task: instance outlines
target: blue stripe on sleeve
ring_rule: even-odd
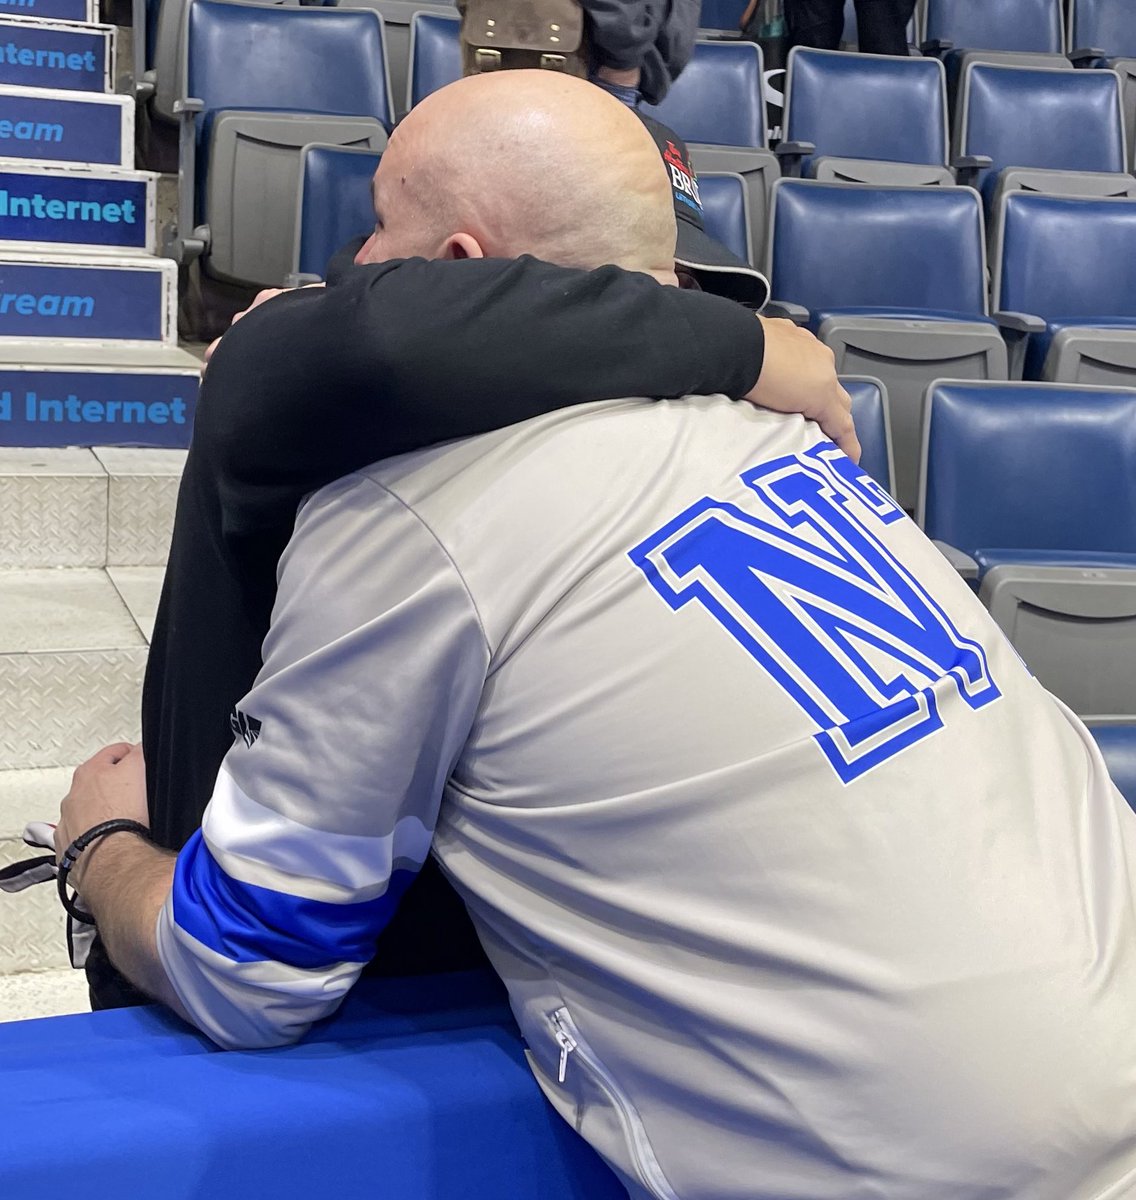
[[[401,898],[417,872],[394,870],[386,892],[380,897],[353,904],[339,904],[299,897],[232,879],[220,868],[198,830],[178,855],[172,889],[173,914],[176,925],[204,945],[235,962],[275,961],[303,969],[316,969],[342,962],[367,963],[373,956],[377,938],[391,918]]]

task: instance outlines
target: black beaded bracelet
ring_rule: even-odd
[[[149,829],[138,821],[122,818],[105,821],[89,829],[74,840],[64,852],[58,864],[57,885],[59,897],[65,910],[73,919],[94,925],[94,916],[78,907],[67,893],[67,883],[70,872],[80,854],[100,838],[119,832],[130,832],[149,841],[151,837]]]

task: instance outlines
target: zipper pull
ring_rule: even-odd
[[[567,1010],[561,1009],[551,1015],[551,1022],[553,1026],[555,1039],[560,1049],[560,1054],[558,1076],[558,1083],[562,1085],[565,1081],[569,1056],[577,1047],[577,1042],[568,1030],[564,1019],[567,1015]]]

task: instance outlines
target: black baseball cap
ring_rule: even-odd
[[[676,263],[692,274],[703,290],[729,298],[756,310],[761,308],[769,298],[770,288],[764,276],[707,233],[697,179],[686,144],[672,129],[638,111],[640,118],[654,139],[663,159],[672,188],[677,227]]]

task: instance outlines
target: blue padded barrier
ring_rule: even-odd
[[[222,1053],[162,1009],[142,1008],[0,1025],[0,1057],[6,1074],[2,1121],[6,1153],[0,1160],[0,1194],[16,1199],[43,1193],[46,1165],[57,1159],[62,1133],[85,1200],[201,1200],[397,1197],[408,1200],[626,1200],[626,1192],[607,1167],[545,1101],[525,1062],[522,1044],[496,979],[475,974],[419,980],[363,980],[336,1014],[297,1046],[267,1051]]]

